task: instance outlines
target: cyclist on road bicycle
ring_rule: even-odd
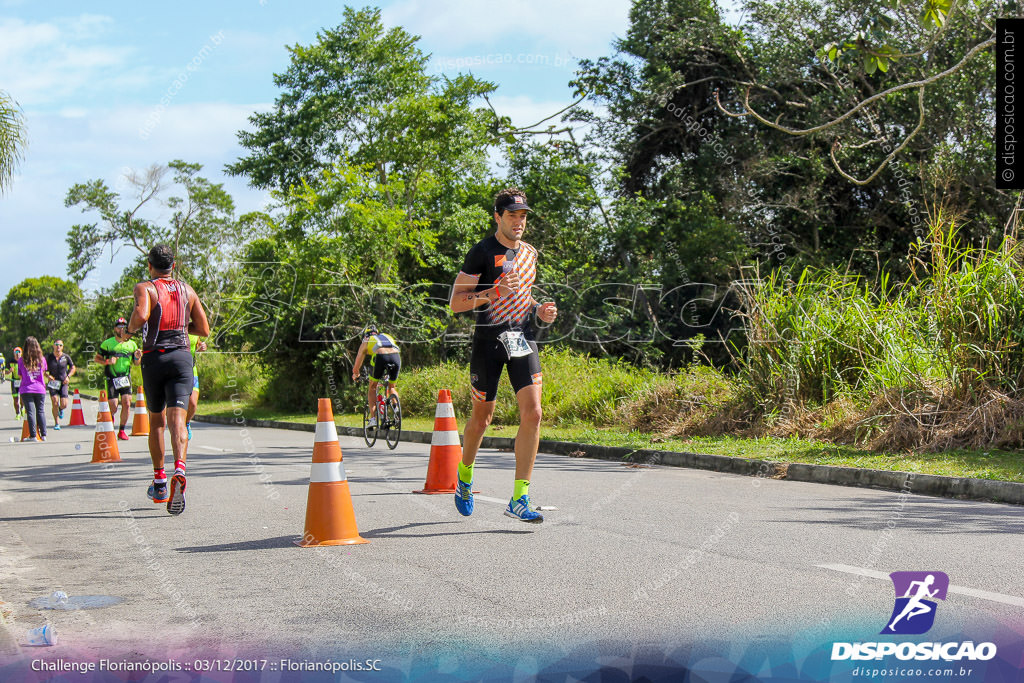
[[[371,358],[372,365],[368,393],[368,409],[371,416],[368,422],[369,428],[377,425],[377,412],[375,408],[376,394],[378,382],[386,372],[389,379],[388,392],[389,396],[397,394],[394,384],[400,374],[401,362],[399,348],[394,338],[387,334],[378,332],[376,325],[371,324],[364,328],[361,335],[362,339],[353,367],[352,378],[354,382],[358,379],[364,359],[368,353]]]

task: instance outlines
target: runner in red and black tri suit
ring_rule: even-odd
[[[185,506],[184,492],[186,487],[185,466],[187,451],[186,411],[193,388],[192,358],[188,333],[204,337],[210,334],[209,324],[201,302],[193,289],[184,282],[173,278],[174,254],[168,245],[158,244],[151,249],[148,256],[148,268],[152,279],[138,283],[134,289],[135,305],[129,324],[130,333],[141,331],[143,336],[141,369],[147,406],[150,416],[149,448],[154,469],[154,479],[148,493],[155,503],[167,502],[167,511],[174,516],[182,513]],[[175,467],[169,486],[164,466],[164,427],[169,428]]]

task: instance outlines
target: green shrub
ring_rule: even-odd
[[[212,350],[197,354],[197,366],[200,388],[200,399],[215,400],[226,400],[236,393],[243,399],[259,401],[264,398],[269,378],[269,373],[266,367],[261,364],[255,355],[244,353],[218,353]]]
[[[545,347],[540,355],[544,381],[542,398],[543,422],[549,424],[583,421],[599,425],[608,425],[614,422],[617,407],[654,381],[657,375],[649,370],[639,369],[626,363],[594,358],[570,350]],[[447,362],[403,372],[398,385],[406,413],[412,415],[428,415],[434,413],[438,390],[444,388],[451,390],[456,413],[463,422],[471,411],[468,364]],[[504,425],[518,425],[518,407],[506,374],[502,375],[496,402],[494,423]]]

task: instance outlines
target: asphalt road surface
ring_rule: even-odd
[[[928,639],[958,637],[978,631],[1024,634],[1024,579],[1019,568],[1024,547],[1024,508],[662,467],[642,467],[540,454],[530,492],[535,504],[556,507],[539,526],[502,516],[512,488],[513,455],[483,450],[477,460],[476,511],[469,519],[456,513],[451,495],[412,495],[424,482],[430,446],[401,443],[396,451],[340,438],[358,526],[366,545],[303,549],[292,544],[303,532],[313,435],[305,432],[196,424],[188,458],[187,511],[176,518],[145,496],[152,472],[144,436],[120,443],[122,462],[107,466],[91,464],[92,427],[51,429],[46,443],[11,443],[21,432],[6,394],[0,400],[0,594],[7,621],[0,657],[23,664],[33,657],[93,659],[110,656],[190,661],[200,658],[380,659],[376,665],[407,678],[426,671],[468,679],[500,670],[528,677],[532,672],[610,663],[623,669],[640,660],[714,670],[723,659],[762,675],[794,666],[836,639],[874,640],[893,610],[892,570],[945,571],[953,585]],[[30,649],[19,644],[27,629],[50,623],[60,635],[56,647]],[[79,609],[47,609],[40,602],[54,590],[64,590]],[[86,402],[87,421],[94,425],[95,402]]]

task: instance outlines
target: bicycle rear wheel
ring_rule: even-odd
[[[385,439],[389,449],[393,450],[397,447],[401,434],[402,413],[400,400],[397,395],[390,395],[385,405],[386,415],[385,425],[388,427],[385,433]]]
[[[363,425],[363,433],[364,439],[368,447],[373,447],[377,439],[380,422],[380,420],[378,420],[376,425],[372,426],[369,425],[370,411],[368,406],[364,406]]]

